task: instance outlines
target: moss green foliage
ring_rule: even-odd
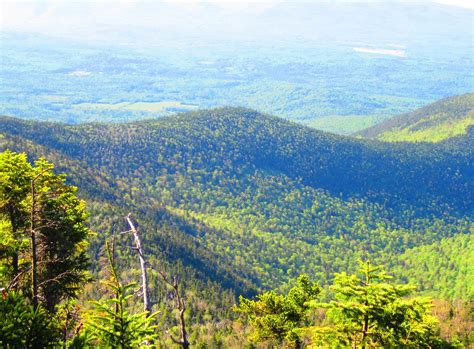
[[[287,295],[278,294],[271,290],[257,296],[255,302],[241,297],[238,310],[251,324],[253,333],[252,340],[256,343],[274,343],[290,345],[298,349],[304,344],[314,347],[335,348],[425,348],[449,346],[437,334],[437,320],[431,313],[431,301],[426,298],[412,296],[415,286],[390,282],[391,277],[379,266],[374,266],[367,262],[359,262],[360,268],[358,274],[337,273],[330,289],[334,295],[333,300],[325,303],[317,302],[318,290],[317,285],[308,283],[308,278],[305,274],[299,278],[298,283]],[[313,316],[309,318],[309,309],[313,309]],[[306,286],[301,289],[303,280]],[[314,316],[319,310],[320,316]],[[293,311],[295,304],[297,311]],[[309,288],[310,292],[303,290]]]
[[[241,296],[239,300],[240,304],[236,307],[236,311],[247,316],[251,325],[255,330],[252,340],[258,342],[274,340],[280,343],[284,340],[297,345],[301,342],[301,329],[308,320],[308,302],[316,299],[320,292],[319,287],[314,283],[310,281],[308,275],[301,275],[298,279],[296,285],[285,295],[278,294],[273,291],[268,291],[257,296],[257,300],[253,300],[247,299]]]
[[[418,285],[418,291],[428,295],[440,297],[449,300],[474,300],[474,234],[458,235],[450,238],[442,239],[433,244],[416,247],[408,250],[397,257],[397,261],[392,268],[394,274],[398,276],[400,280]]]
[[[470,93],[441,100],[430,105],[410,113],[394,117],[374,126],[360,132],[359,134],[369,137],[391,142],[429,142],[433,143],[442,141],[456,136],[465,135],[470,127],[474,124],[474,93]]]
[[[388,131],[377,137],[381,140],[385,141],[398,142],[402,141],[409,142],[437,142],[456,136],[466,134],[468,127],[474,125],[474,117],[469,116],[466,119],[458,121],[441,123],[429,128],[413,131],[409,128]],[[429,121],[427,120],[421,120],[420,122]],[[416,127],[417,124],[413,125]]]
[[[169,347],[173,344],[164,331],[174,334],[177,330],[168,290],[162,283],[156,270],[164,270],[186,276],[182,285],[188,306],[185,315],[190,325],[190,342],[197,347],[243,347],[248,330],[239,326],[230,310],[236,292],[243,295],[238,310],[249,316],[250,323],[257,329],[253,339],[290,343],[298,347],[306,342],[305,333],[316,330],[315,339],[343,345],[354,339],[363,319],[363,327],[375,330],[356,340],[367,345],[410,346],[417,347],[442,343],[435,337],[435,322],[428,312],[427,303],[420,299],[404,299],[413,288],[385,283],[384,273],[366,263],[364,278],[349,275],[355,268],[354,257],[369,252],[378,259],[395,258],[410,245],[424,245],[443,236],[460,236],[472,226],[468,216],[459,215],[460,211],[445,212],[444,220],[435,215],[426,215],[422,203],[410,202],[389,209],[367,199],[334,198],[329,191],[318,191],[303,182],[264,168],[254,170],[247,179],[238,167],[234,178],[216,174],[215,194],[198,179],[205,171],[194,172],[178,161],[173,176],[167,177],[175,186],[162,185],[173,200],[156,202],[161,192],[151,192],[148,200],[139,181],[124,176],[120,179],[104,167],[100,171],[85,167],[86,158],[68,157],[58,151],[15,137],[16,145],[27,148],[33,155],[40,150],[52,158],[65,161],[74,173],[85,170],[83,196],[91,198],[91,222],[101,234],[93,237],[84,226],[84,203],[75,197],[76,189],[65,183],[65,176],[54,174],[52,165],[42,158],[29,166],[25,156],[7,151],[1,154],[3,183],[1,189],[2,207],[29,207],[35,202],[32,218],[42,225],[25,221],[17,226],[23,228],[13,233],[10,210],[1,211],[1,234],[16,246],[15,240],[37,231],[41,260],[59,268],[51,269],[39,266],[40,305],[31,307],[34,299],[29,281],[17,282],[22,274],[30,276],[29,247],[11,249],[9,243],[2,243],[1,259],[2,301],[0,307],[8,321],[2,331],[9,331],[17,316],[25,320],[7,339],[10,346],[22,346],[21,331],[40,331],[37,341],[78,348],[94,345],[114,347],[137,347],[153,340],[158,346]],[[133,282],[139,278],[136,255],[127,248],[129,235],[117,234],[117,248],[112,255],[107,247],[102,249],[106,228],[123,229],[113,225],[131,209],[139,213],[143,243],[149,260],[151,292],[155,311],[161,311],[160,317],[141,312],[141,301],[132,295]],[[322,323],[310,309],[310,303],[314,304],[321,289],[306,276],[300,276],[294,288],[291,273],[280,273],[285,264],[284,249],[290,249],[293,256],[285,262],[294,264],[296,270],[312,269],[314,278],[324,285],[331,281],[331,274],[335,269],[347,272],[336,274],[334,282],[335,301],[326,304],[328,322]],[[113,274],[107,290],[92,282],[83,289],[81,302],[97,299],[83,327],[81,320],[85,312],[75,305],[74,300],[85,279],[83,259],[88,240],[92,240],[89,250],[93,257],[92,272],[100,279],[108,279],[108,270]],[[299,215],[289,209],[293,203],[298,210],[307,200],[313,205],[314,192],[321,196],[314,209],[300,216],[303,221],[324,211],[322,218],[316,218],[327,230],[325,239],[322,229],[313,232],[295,218]],[[281,289],[264,293],[253,302],[248,295],[272,284]],[[343,235],[336,228],[351,221],[356,217],[351,233],[355,236]],[[240,211],[248,201],[254,204],[246,209],[257,218],[248,221]],[[51,299],[44,291],[50,280],[54,280],[57,288]],[[18,275],[14,274],[12,251],[18,253]],[[231,205],[236,194],[253,198]],[[208,200],[203,207],[197,199],[198,194],[206,200],[220,199],[220,205]],[[234,183],[232,196],[220,183]],[[17,190],[19,186],[33,182],[30,190]],[[279,232],[285,219],[293,226]],[[282,215],[282,221],[270,221],[275,213]],[[19,210],[15,218],[30,219]],[[402,219],[409,212],[413,225]],[[457,154],[459,149],[455,143],[449,151]],[[312,249],[297,251],[302,246],[316,246]],[[222,206],[226,201],[229,209],[228,217]],[[63,257],[57,260],[51,256],[51,251]],[[177,203],[182,194],[187,205]],[[241,245],[232,249],[230,244],[241,241]],[[339,213],[331,223],[331,212]],[[219,220],[233,223],[224,227]],[[284,233],[297,243],[292,251],[292,242]],[[219,167],[215,167],[227,175],[227,170]],[[55,241],[52,247],[43,241]],[[380,234],[369,238],[369,232]],[[181,186],[194,178],[194,183]],[[254,192],[245,192],[248,185]],[[325,300],[333,296],[326,292]],[[290,188],[284,186],[289,183],[295,184]],[[357,250],[364,245],[367,250]],[[404,209],[397,213],[396,207]]]
[[[470,233],[472,228],[474,184],[472,175],[473,141],[472,133],[434,144],[391,144],[332,135],[246,109],[227,108],[183,114],[163,119],[123,124],[92,124],[73,126],[51,123],[27,122],[5,117],[0,120],[3,135],[0,148],[28,152],[31,160],[43,156],[59,165],[59,170],[69,172],[69,181],[80,188],[79,195],[88,201],[89,223],[99,234],[91,239],[89,250],[95,262],[90,267],[94,275],[102,276],[106,264],[102,247],[104,239],[112,231],[126,230],[122,218],[131,212],[140,224],[144,246],[152,269],[159,268],[169,275],[179,275],[189,305],[185,315],[190,327],[190,340],[193,345],[231,345],[235,324],[228,305],[235,302],[236,294],[248,298],[263,290],[274,289],[286,294],[300,273],[308,273],[324,288],[332,283],[334,272],[355,273],[357,260],[369,256],[376,262],[388,263],[397,269],[398,256],[413,248],[434,244],[441,239]],[[160,282],[158,274],[150,272],[151,298],[157,302],[154,308],[163,314],[158,328],[175,334],[178,329],[168,291]],[[138,261],[126,247],[130,242],[125,235],[118,239],[117,268],[125,284],[139,279]],[[101,298],[100,287],[86,287],[84,297]],[[425,291],[444,297],[448,294],[426,283]],[[396,278],[402,279],[412,273],[401,268]],[[173,344],[167,335],[158,340],[164,346]],[[456,282],[456,295],[465,295],[460,282]],[[441,268],[441,276],[453,280],[455,276]]]
[[[33,174],[35,189],[35,201],[32,216],[35,232],[37,236],[38,256],[38,284],[40,291],[40,296],[44,301],[45,307],[51,311],[63,300],[75,296],[88,279],[87,271],[89,262],[87,253],[87,239],[91,232],[85,225],[87,215],[85,209],[85,202],[76,197],[77,188],[66,184],[64,175],[58,175],[53,172],[54,166],[43,159],[39,159],[35,163]]]
[[[0,266],[5,272],[3,282],[10,288],[28,290],[35,288],[29,281],[34,279],[26,277],[36,270],[37,296],[49,311],[54,312],[56,305],[64,299],[75,296],[80,288],[87,280],[88,259],[86,255],[87,247],[86,240],[91,231],[84,225],[86,217],[84,202],[77,198],[75,187],[65,184],[65,176],[53,173],[54,166],[43,159],[38,159],[32,167],[27,161],[25,154],[16,154],[8,151],[0,154],[0,176],[2,180],[0,188],[0,214],[1,228],[0,235],[4,240],[1,246],[2,262]],[[32,257],[33,242],[36,256]]]
[[[240,109],[222,109],[180,115],[160,120],[127,124],[70,126],[26,122],[5,118],[2,125],[8,135],[4,144],[38,154],[45,154],[71,172],[71,179],[82,188],[84,197],[92,198],[93,220],[99,231],[108,228],[99,218],[107,211],[128,213],[131,208],[143,212],[138,218],[145,226],[149,251],[168,260],[182,260],[213,280],[246,293],[261,287],[277,287],[295,278],[302,272],[313,273],[327,286],[333,271],[346,270],[358,259],[368,254],[381,260],[388,260],[408,248],[433,243],[440,238],[468,232],[471,225],[473,195],[474,191],[470,167],[472,136],[436,145],[381,144],[330,135],[275,118]],[[115,213],[107,216],[120,221],[121,217]]]
[[[28,225],[28,212],[26,201],[30,188],[33,172],[31,165],[27,161],[26,154],[15,154],[8,151],[0,154],[0,213],[3,219],[0,220],[0,254],[2,258],[2,262],[0,266],[1,275],[7,279],[0,279],[3,284],[13,279],[24,266],[20,265],[26,262],[19,257],[27,251],[28,243],[28,238],[26,232]]]
[[[84,223],[86,218],[84,202],[76,197],[76,188],[65,183],[65,176],[53,173],[54,166],[43,159],[37,160],[33,166],[28,163],[25,155],[7,151],[0,154],[0,236],[2,240],[0,247],[0,286],[3,298],[0,305],[0,315],[2,319],[2,332],[0,340],[7,347],[17,348],[24,347],[28,348],[53,347],[61,342],[66,345],[68,337],[59,325],[59,319],[63,314],[61,305],[64,301],[76,298],[79,291],[89,279],[88,275],[87,238],[91,235]]]

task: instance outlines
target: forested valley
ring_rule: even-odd
[[[436,142],[390,142],[333,135],[248,109],[219,108],[130,123],[66,125],[4,117],[0,118],[0,233],[0,278],[2,293],[0,312],[5,315],[0,332],[0,343],[5,347],[194,347],[198,348],[345,347],[468,347],[473,341],[472,302],[474,298],[473,247],[473,128]],[[150,305],[143,302],[141,255],[146,261]],[[140,232],[142,250],[138,251],[127,216]]]

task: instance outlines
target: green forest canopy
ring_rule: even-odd
[[[91,240],[89,251],[96,258],[100,258],[104,236],[130,211],[137,212],[142,227],[148,253],[153,256],[151,266],[159,265],[171,272],[187,270],[186,288],[191,296],[215,310],[211,313],[192,306],[188,316],[197,320],[191,333],[202,336],[202,325],[227,318],[234,294],[253,295],[261,290],[276,287],[287,291],[300,273],[307,272],[324,287],[331,285],[334,271],[355,272],[357,258],[368,258],[392,265],[399,280],[409,280],[421,286],[420,291],[448,299],[472,299],[472,291],[466,284],[471,276],[469,245],[472,234],[471,187],[472,137],[470,133],[435,145],[385,144],[330,135],[245,109],[221,109],[181,115],[161,120],[117,125],[94,124],[79,126],[27,122],[9,118],[2,118],[2,147],[25,151],[34,159],[44,155],[72,175],[69,180],[80,187],[80,195],[89,201],[90,224],[99,234]],[[133,280],[133,264],[129,252],[121,252],[120,263],[132,269],[124,278]],[[155,286],[152,293],[158,298],[167,293],[165,288]],[[417,278],[417,270],[431,271]],[[92,271],[98,273],[101,267],[93,264]],[[417,256],[429,256],[428,262]],[[441,248],[436,244],[444,237]],[[460,254],[468,259],[456,259]]]

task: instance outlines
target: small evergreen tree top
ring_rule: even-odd
[[[301,340],[300,329],[304,326],[307,319],[308,302],[316,299],[320,292],[320,288],[314,283],[310,281],[308,276],[304,274],[298,278],[297,285],[291,289],[287,295],[280,295],[273,291],[269,291],[257,296],[257,300],[251,300],[240,296],[240,305],[234,309],[243,314],[247,315],[249,320],[255,331],[252,337],[253,342],[260,342],[270,340],[275,340],[278,342],[285,340],[294,344],[298,347]]]
[[[430,313],[431,303],[429,299],[420,297],[406,298],[416,289],[409,285],[399,285],[389,283],[390,277],[381,266],[374,266],[368,261],[364,262],[360,261],[359,275],[349,275],[345,273],[336,273],[334,284],[331,288],[335,294],[335,300],[328,303],[319,304],[313,303],[313,305],[320,306],[327,308],[327,327],[313,328],[316,342],[323,343],[330,343],[334,346],[358,348],[389,347],[401,347],[410,348],[428,347],[438,340],[435,338],[436,320]]]

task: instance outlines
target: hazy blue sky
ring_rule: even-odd
[[[327,30],[334,29],[339,38],[354,31],[379,33],[382,29],[387,33],[386,37],[411,37],[425,39],[419,32],[440,37],[446,33],[465,37],[473,34],[473,27],[469,18],[474,14],[474,0],[431,0],[419,1],[343,0],[310,1],[278,0],[241,1],[229,0],[172,0],[164,1],[138,0],[91,0],[87,1],[69,0],[38,0],[34,1],[16,0],[3,0],[1,4],[1,28],[4,32],[9,30],[38,33],[71,39],[79,39],[83,41],[108,41],[112,42],[132,40],[130,36],[135,35],[133,40],[145,42],[147,35],[167,35],[170,40],[178,39],[180,35],[192,35],[199,33],[212,37],[232,38],[240,35],[250,38],[256,34],[269,30],[278,35],[290,32],[299,35],[311,36],[315,32],[327,37]],[[456,6],[443,6],[434,4],[439,4]],[[353,3],[364,3],[359,6]],[[374,6],[380,9],[374,11]]]
[[[55,7],[59,6],[70,5],[77,6],[81,4],[86,5],[93,3],[99,3],[110,7],[108,8],[109,16],[118,18],[122,16],[126,16],[128,11],[136,5],[140,3],[155,3],[162,2],[182,6],[188,9],[206,3],[218,6],[227,10],[244,11],[261,11],[285,0],[209,0],[170,0],[164,1],[142,0],[37,0],[33,1],[29,0],[3,0],[1,6],[1,14],[0,21],[2,28],[16,27],[17,28],[22,26],[29,27],[35,22],[39,25],[41,22],[49,20],[48,15],[54,12]],[[423,1],[389,1],[396,2],[409,3],[432,2],[474,9],[474,0],[425,0]],[[386,0],[307,0],[303,2],[310,2],[314,3],[321,2],[389,2]],[[81,11],[76,16],[81,17]]]

